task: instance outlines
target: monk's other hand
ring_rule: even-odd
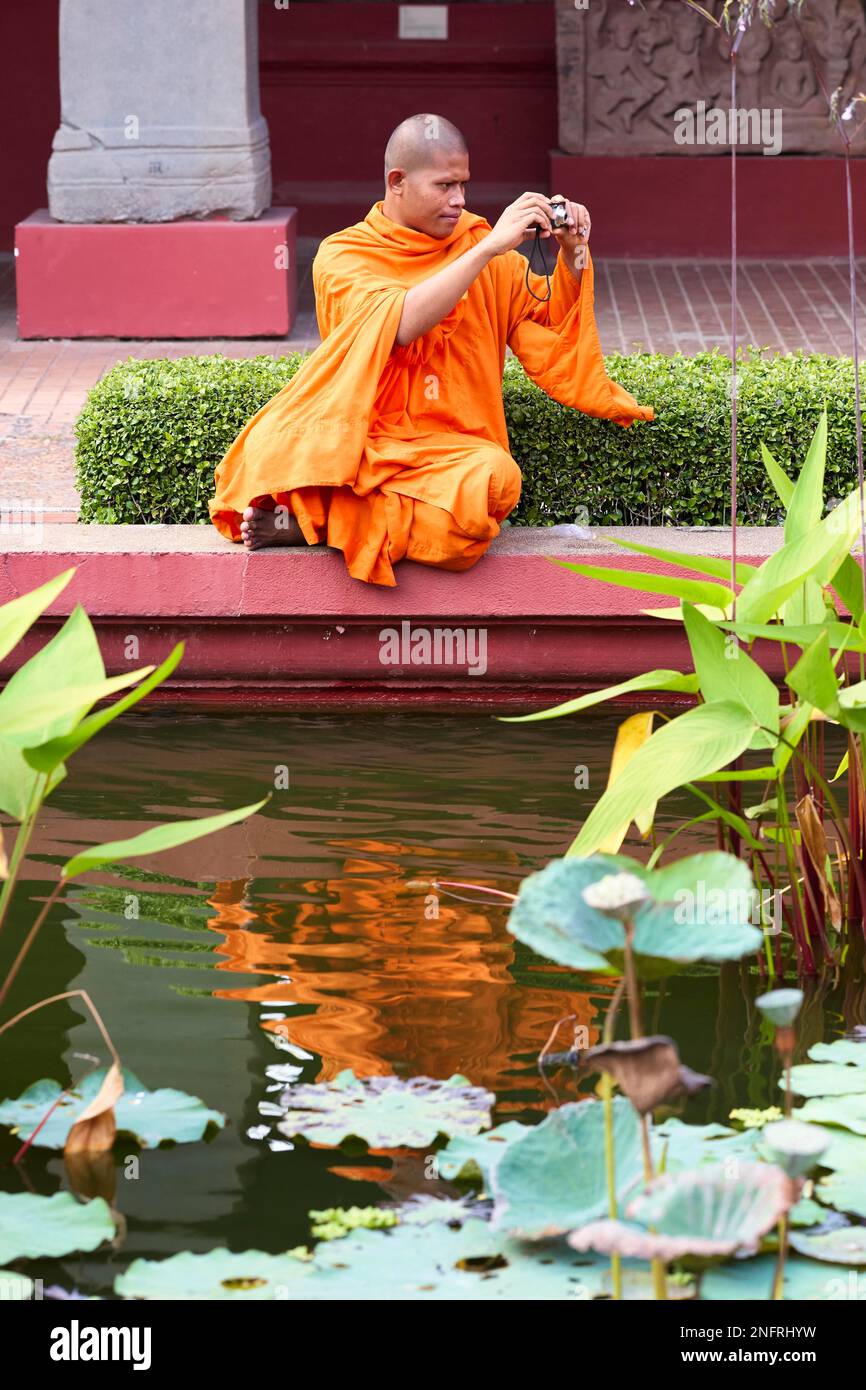
[[[565,225],[553,229],[552,233],[565,253],[573,256],[577,249],[586,246],[591,228],[591,222],[587,208],[583,205],[566,199],[560,195],[552,195],[566,204],[568,219]]]
[[[485,245],[493,255],[499,255],[514,249],[530,235],[534,235],[535,226],[540,224],[542,237],[549,237],[552,232],[552,225],[550,201],[544,194],[525,192],[505,209],[485,240]]]

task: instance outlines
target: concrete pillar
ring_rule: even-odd
[[[47,173],[50,216],[62,222],[160,222],[221,212],[236,220],[256,218],[269,206],[272,192],[268,132],[259,104],[257,0],[60,0],[61,123],[55,135]]]

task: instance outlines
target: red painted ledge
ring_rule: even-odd
[[[680,624],[646,616],[644,609],[671,606],[672,600],[587,579],[550,561],[560,559],[623,569],[668,572],[668,567],[617,547],[614,537],[665,546],[682,554],[729,556],[731,539],[727,529],[595,528],[587,540],[576,527],[506,528],[472,570],[455,574],[408,562],[398,564],[396,589],[367,585],[349,578],[340,552],[323,547],[245,551],[207,526],[106,526],[67,524],[0,536],[0,603],[14,598],[74,565],[78,572],[36,627],[0,665],[0,679],[6,679],[80,602],[95,624],[109,674],[163,660],[177,640],[186,642],[184,658],[174,677],[149,699],[221,703],[336,704],[542,707],[551,700],[610,684],[654,667],[688,668],[688,650]],[[737,556],[758,562],[779,547],[783,533],[775,528],[740,528]],[[776,675],[777,644],[765,643],[759,656]],[[412,664],[412,652],[433,659]]]

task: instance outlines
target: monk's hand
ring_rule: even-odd
[[[553,229],[553,235],[558,241],[564,255],[568,256],[575,265],[586,260],[583,251],[587,244],[591,228],[591,222],[587,208],[582,205],[563,198],[558,195],[554,195],[564,202],[568,211],[568,220],[564,226]]]
[[[500,255],[515,248],[530,235],[534,235],[536,225],[540,225],[542,238],[552,235],[552,226],[550,200],[542,194],[527,191],[506,208],[485,240],[485,244],[493,255]]]

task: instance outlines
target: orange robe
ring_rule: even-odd
[[[655,414],[607,376],[593,313],[593,265],[588,249],[580,287],[557,255],[548,302],[535,300],[525,286],[526,260],[515,250],[492,258],[448,315],[431,330],[404,347],[393,346],[407,290],[453,261],[490,233],[490,223],[465,209],[449,236],[439,239],[392,222],[376,202],[364,220],[323,240],[312,265],[317,314],[322,341],[290,380],[244,427],[215,470],[216,496],[209,501],[210,518],[223,535],[238,542],[243,509],[250,504],[288,504],[309,544],[323,543],[342,549],[350,575],[359,580],[394,587],[393,564],[404,557],[452,570],[466,570],[483,554],[520,497],[521,472],[509,452],[501,385],[507,343],[532,380],[558,402],[627,427],[636,419],[652,420]],[[535,295],[546,295],[545,276],[529,273]]]

